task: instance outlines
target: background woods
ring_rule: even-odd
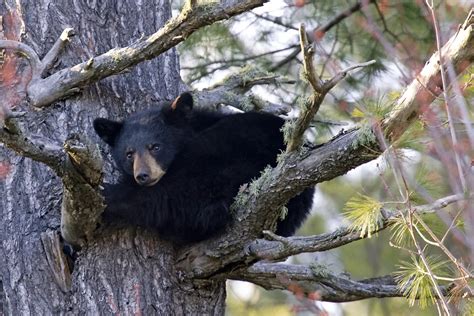
[[[472,312],[472,260],[473,256],[472,161],[474,146],[472,68],[474,57],[472,8],[464,0],[445,3],[414,1],[269,1],[168,1],[123,2],[119,1],[4,1],[0,3],[0,143],[1,212],[0,303],[5,314],[76,314],[86,311],[95,314],[223,314],[227,305],[229,313],[319,312],[365,314],[408,310],[416,301],[429,307],[416,313],[459,314]],[[100,193],[102,181],[113,182],[117,176],[105,147],[97,148],[98,139],[92,132],[92,120],[98,116],[118,119],[194,88],[196,106],[227,110],[223,105],[245,111],[258,110],[287,115],[289,119],[284,131],[288,146],[273,169],[267,168],[258,179],[243,187],[234,204],[236,223],[221,236],[184,248],[176,247],[139,228],[120,229],[96,228],[104,206]],[[296,237],[282,238],[270,232],[287,201],[306,187],[318,184],[313,215]],[[68,241],[82,246],[71,272],[59,244],[59,230]],[[225,287],[227,279],[248,281],[268,289],[281,289],[287,292],[266,292],[250,284],[245,292],[239,282]],[[336,307],[319,303],[406,296],[407,299],[377,299]],[[345,175],[348,171],[375,160]]]

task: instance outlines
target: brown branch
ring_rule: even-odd
[[[346,77],[348,73],[355,69],[365,67],[375,63],[377,61],[373,60],[372,60],[367,62],[353,65],[346,68],[337,73],[334,77],[324,83],[324,89],[330,90],[331,89]]]
[[[37,107],[45,107],[58,100],[78,91],[82,87],[86,86],[112,75],[117,74],[139,63],[157,56],[180,43],[197,30],[218,21],[224,20],[262,5],[268,0],[250,0],[242,1],[229,1],[198,4],[193,2],[187,2],[180,14],[171,20],[154,34],[142,39],[127,47],[113,49],[99,56],[92,58],[88,61],[57,72],[46,78],[37,80],[32,80],[29,85],[27,91],[31,104]],[[50,65],[52,60],[60,49],[53,49],[53,53],[45,61]],[[41,73],[42,67],[35,67],[35,73]],[[12,45],[4,41],[0,41],[0,49],[3,44]],[[20,42],[21,49],[27,49]],[[62,43],[54,46],[60,48]]]
[[[247,261],[264,260],[281,260],[293,255],[305,252],[318,252],[325,251],[339,247],[358,240],[368,238],[370,235],[383,230],[392,225],[394,219],[401,217],[402,213],[385,209],[381,209],[382,214],[384,214],[382,223],[379,225],[378,229],[362,236],[359,231],[346,227],[338,229],[334,232],[306,237],[294,237],[284,238],[279,236],[275,237],[267,234],[267,240],[263,239],[258,239],[251,243],[247,248]],[[433,213],[440,210],[453,203],[473,199],[471,197],[461,194],[444,197],[426,205],[417,206],[405,211],[405,215],[409,211],[418,214],[424,214]]]
[[[398,100],[393,109],[382,123],[382,128],[387,139],[392,142],[400,137],[410,124],[417,119],[418,114],[422,109],[430,104],[443,90],[441,79],[441,69],[439,53],[435,52],[417,76],[407,87],[402,96]],[[474,9],[470,11],[466,20],[456,33],[441,49],[443,58],[443,67],[451,63],[457,73],[463,72],[474,60]]]
[[[22,55],[27,58],[29,62],[32,69],[32,77],[38,77],[41,72],[42,64],[38,56],[34,50],[29,46],[23,43],[11,40],[0,40],[0,49],[12,50]]]
[[[97,226],[101,213],[104,208],[103,198],[99,193],[99,187],[102,177],[102,159],[97,145],[78,135],[72,135],[66,140],[64,148],[48,139],[44,139],[27,134],[17,120],[19,115],[8,111],[4,123],[4,127],[0,129],[0,141],[8,148],[23,156],[45,164],[51,168],[61,179],[63,183],[63,196],[61,218],[61,230],[63,238],[70,243],[76,246],[82,245],[86,239],[90,238]]]
[[[88,240],[90,240],[96,228],[105,207],[103,196],[99,192],[99,187],[102,181],[102,169],[103,161],[97,144],[93,143],[87,138],[77,134],[68,137],[64,146],[67,156],[64,175],[62,179],[64,185],[62,206],[61,211],[61,233],[64,239],[69,243],[76,246],[81,246]]]
[[[403,290],[398,287],[392,276],[386,276],[355,281],[346,275],[335,275],[330,273],[323,267],[286,264],[266,263],[257,263],[247,268],[234,271],[229,274],[230,279],[242,280],[254,283],[263,287],[268,290],[278,289],[285,290],[292,290],[306,294],[315,293],[318,300],[333,302],[347,302],[371,298],[396,297],[404,297]],[[450,287],[441,287],[443,295],[447,295]],[[473,293],[465,293],[470,297]]]
[[[60,36],[52,47],[41,61],[42,65],[41,73],[40,74],[41,76],[45,75],[47,71],[51,70],[59,56],[61,54],[65,47],[70,41],[72,36],[76,35],[72,28],[67,28],[63,30]]]
[[[39,137],[34,137],[25,133],[18,120],[21,116],[16,115],[12,112],[8,111],[9,115],[4,120],[4,126],[0,125],[0,142],[10,149],[22,156],[27,157],[45,164],[55,171],[58,175],[62,175],[62,167],[64,160],[64,155],[61,146],[50,141]]]
[[[304,25],[301,23],[300,30],[300,38],[301,48],[303,52],[303,77],[309,82],[313,89],[312,97],[304,101],[301,111],[295,122],[289,123],[285,126],[285,138],[287,145],[286,153],[298,150],[304,142],[304,133],[308,128],[314,117],[317,113],[327,93],[339,82],[344,79],[349,71],[372,64],[374,61],[359,64],[346,68],[327,81],[322,81],[316,73],[313,63],[313,58],[314,52],[312,47],[308,42]]]
[[[268,84],[276,85],[285,84],[291,84],[295,82],[251,67],[244,67],[238,73],[230,75],[221,82],[212,87],[193,93],[193,96],[198,107],[216,107],[221,104],[230,105],[238,109],[245,111],[256,110],[276,114],[286,114],[292,109],[286,105],[275,104],[261,99],[254,95],[248,93],[253,86]]]

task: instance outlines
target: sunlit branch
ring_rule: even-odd
[[[82,63],[66,69],[61,70],[43,79],[30,80],[27,91],[31,104],[37,107],[45,107],[60,99],[68,96],[73,93],[77,93],[79,89],[112,75],[117,74],[139,63],[157,56],[174,47],[197,30],[212,23],[229,18],[264,4],[267,0],[247,0],[245,1],[230,1],[205,3],[193,2],[187,2],[178,16],[171,19],[168,23],[155,33],[138,41],[127,47],[113,49],[101,55],[92,58]],[[0,41],[0,48],[10,48],[25,52],[31,60],[34,71],[34,79],[50,67],[53,61],[71,34],[66,30],[59,42],[54,45],[52,52],[45,57],[46,67],[42,67],[35,53],[23,44],[9,41]]]

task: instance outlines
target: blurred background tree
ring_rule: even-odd
[[[430,8],[436,13],[441,45],[453,34],[469,12],[472,2],[463,0],[438,1],[434,3],[417,0],[390,1],[386,0],[336,1],[273,0],[263,7],[224,22],[215,24],[195,33],[179,46],[182,75],[184,81],[192,90],[211,86],[244,67],[255,67],[293,80],[295,84],[261,87],[252,90],[260,97],[295,109],[289,115],[297,113],[301,97],[310,94],[310,86],[300,78],[301,58],[297,27],[303,22],[315,51],[315,64],[321,77],[326,79],[352,64],[375,59],[376,63],[356,73],[333,89],[315,118],[314,126],[306,136],[314,145],[333,137],[342,128],[346,129],[363,120],[378,120],[388,112],[404,86],[413,79],[437,47],[435,27]],[[383,202],[425,204],[447,195],[465,190],[467,181],[455,171],[452,136],[456,135],[459,151],[464,158],[473,156],[473,149],[468,137],[473,125],[462,124],[462,120],[472,122],[474,93],[472,67],[450,93],[451,102],[463,102],[467,107],[468,113],[456,113],[452,121],[455,130],[450,130],[444,100],[440,99],[434,113],[428,114],[395,144],[391,155],[386,155],[341,177],[318,186],[312,217],[298,233],[302,236],[330,231],[349,222],[342,212],[351,210],[345,203],[358,194]],[[382,232],[373,238],[323,253],[299,255],[289,259],[295,262],[311,262],[329,267],[336,272],[347,272],[355,276],[366,277],[382,275],[401,269],[404,261],[410,261],[410,253],[403,250],[402,232],[396,237],[396,229]],[[252,284],[230,281],[228,285],[228,315],[273,315],[310,314],[314,311],[304,298],[275,291],[268,292]],[[446,242],[454,254],[465,262],[472,262],[473,249],[468,237],[473,225],[468,213],[473,208],[457,213],[459,209],[454,206],[448,212],[442,211],[424,218],[430,229]],[[437,311],[433,305],[422,310],[417,303],[412,307],[403,299],[373,299],[364,301],[343,304],[323,303],[319,307],[331,315],[433,315]],[[408,182],[405,193],[399,182],[401,169]],[[441,255],[439,249],[432,247],[426,250],[429,256]],[[172,1],[177,13],[184,1]],[[464,306],[464,313],[469,314],[469,306]]]

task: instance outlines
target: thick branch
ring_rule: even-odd
[[[121,48],[115,48],[103,54],[68,69],[62,70],[44,79],[32,81],[28,88],[28,94],[32,104],[38,107],[44,107],[64,97],[80,88],[112,75],[117,74],[145,60],[151,59],[174,47],[200,28],[242,13],[264,4],[266,0],[247,0],[245,1],[225,1],[202,4],[185,5],[180,15],[172,19],[157,32],[127,47]]]
[[[74,245],[81,245],[86,238],[90,237],[97,226],[101,213],[104,208],[103,199],[98,190],[102,175],[102,159],[97,145],[82,137],[77,135],[70,136],[66,141],[64,148],[46,139],[42,139],[25,133],[14,117],[6,117],[4,127],[0,129],[0,141],[7,147],[23,156],[48,165],[62,180],[64,185],[61,218],[61,231],[65,240]]]
[[[295,82],[251,67],[244,67],[238,73],[233,74],[214,86],[192,94],[198,106],[203,105],[207,107],[215,107],[221,104],[230,105],[238,109],[245,111],[256,110],[276,114],[287,114],[292,108],[283,105],[271,103],[263,100],[254,95],[248,93],[253,86],[268,84],[276,85],[285,84],[291,84]]]
[[[337,276],[320,267],[315,266],[311,267],[299,265],[268,263],[259,263],[246,268],[230,273],[230,278],[248,281],[259,285],[267,289],[275,289],[288,290],[292,289],[309,294],[315,292],[319,300],[334,302],[346,302],[370,298],[397,297],[404,297],[403,291],[398,288],[393,277],[387,276],[357,281],[353,280],[345,275]],[[442,288],[443,295],[448,294],[448,289],[445,287]]]
[[[20,126],[15,117],[6,117],[4,123],[4,127],[0,126],[0,142],[4,144],[8,148],[14,151],[22,156],[27,157],[45,164],[55,171],[58,175],[62,174],[62,166],[64,159],[62,148],[57,144],[52,143],[51,141],[30,135],[26,135]]]
[[[69,137],[66,141],[64,147],[68,157],[65,167],[65,174],[62,178],[64,188],[61,215],[61,232],[64,239],[68,242],[74,245],[79,246],[91,237],[96,228],[103,210],[105,206],[103,198],[98,189],[102,179],[102,167],[103,161],[98,146],[86,138],[76,134]]]
[[[417,119],[418,114],[434,100],[443,90],[441,79],[441,69],[439,53],[435,52],[418,75],[405,90],[403,94],[398,100],[394,108],[383,122],[382,126],[384,133],[388,140],[392,142],[400,137],[410,124]],[[474,9],[472,9],[469,14],[466,20],[456,33],[441,49],[443,58],[443,69],[447,69],[447,64],[452,64],[457,73],[461,73],[474,62]]]

